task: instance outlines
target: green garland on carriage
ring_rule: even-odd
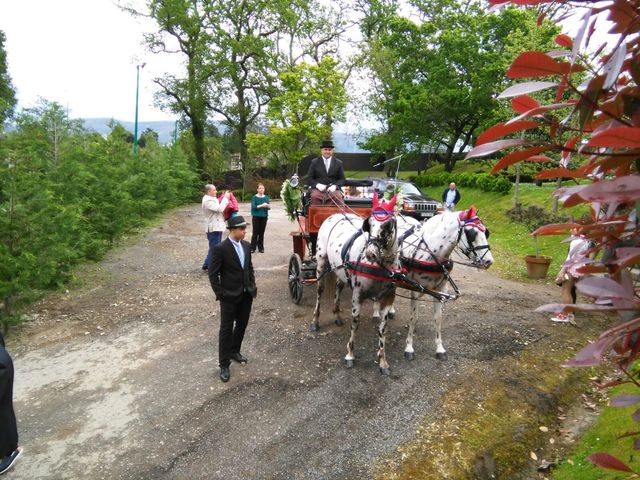
[[[295,211],[302,209],[302,193],[299,187],[291,185],[290,179],[287,179],[283,182],[280,194],[287,215],[290,221],[295,221]]]

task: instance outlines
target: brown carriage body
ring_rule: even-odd
[[[316,260],[307,256],[307,240],[310,234],[317,234],[323,222],[332,215],[338,213],[348,213],[357,215],[364,219],[370,215],[373,200],[366,198],[345,198],[345,206],[329,205],[310,205],[305,216],[297,215],[299,229],[289,232],[293,242],[293,253],[290,258],[288,276],[290,294],[294,302],[298,304],[302,297],[302,289],[304,284],[316,283]]]

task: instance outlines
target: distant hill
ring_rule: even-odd
[[[159,141],[161,143],[167,143],[172,141],[175,128],[175,121],[138,121],[138,133],[139,135],[148,128],[153,130],[158,133]],[[91,118],[83,120],[85,128],[92,130],[104,136],[108,135],[110,131],[108,124],[111,120],[110,118]],[[127,130],[133,133],[135,128],[135,123],[126,121],[116,120],[119,123]]]
[[[138,121],[138,133],[140,134],[148,128],[153,130],[158,133],[160,143],[168,143],[172,141],[175,129],[175,121]],[[336,148],[336,152],[355,153],[364,153],[368,151],[360,149],[357,145],[357,139],[345,132],[335,131],[333,138]],[[108,125],[110,118],[89,118],[83,120],[85,128],[92,130],[104,136],[110,132]],[[135,126],[134,122],[115,120],[130,132],[134,132]],[[220,125],[217,127],[221,130],[224,128]]]

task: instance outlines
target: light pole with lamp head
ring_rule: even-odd
[[[134,136],[134,143],[133,152],[136,156],[138,149],[138,111],[139,89],[139,77],[140,69],[145,67],[146,63],[142,63],[137,65],[136,93],[135,110]]]

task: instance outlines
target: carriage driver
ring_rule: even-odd
[[[310,205],[331,205],[344,206],[343,194],[341,188],[345,182],[344,170],[342,161],[333,157],[334,143],[330,140],[323,140],[320,146],[321,155],[312,160],[306,177],[307,183],[311,188],[310,197]],[[312,256],[315,256],[316,251],[317,233],[311,233],[311,238]]]
[[[342,161],[333,156],[334,143],[330,140],[326,140],[321,143],[321,156],[312,159],[307,176],[307,182],[312,188],[310,195],[312,205],[344,205],[343,196],[341,189],[345,182],[344,170]]]

